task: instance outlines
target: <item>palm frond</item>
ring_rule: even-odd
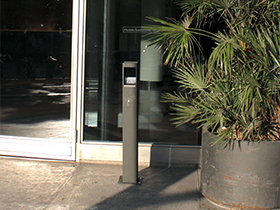
[[[179,5],[184,11],[185,20],[179,21],[172,20],[166,21],[150,18],[153,22],[160,25],[149,28],[158,31],[149,38],[153,43],[165,49],[166,63],[175,67],[173,75],[180,87],[178,92],[162,94],[163,102],[170,103],[172,110],[172,119],[174,124],[179,125],[189,122],[194,123],[199,127],[206,126],[212,129],[219,137],[215,143],[223,142],[229,144],[233,139],[254,141],[267,139],[272,140],[280,137],[280,129],[276,125],[280,120],[280,85],[279,81],[280,69],[280,0],[178,0]],[[201,48],[197,39],[198,35],[210,37],[216,45],[211,51],[210,56],[201,61],[194,51]],[[204,23],[213,21],[216,17],[223,27],[215,34],[200,28]]]
[[[156,18],[151,17],[147,17],[150,21],[159,24],[157,25],[152,25],[144,26],[145,29],[155,31],[158,33],[146,34],[143,38],[151,41],[150,45],[156,45],[160,48],[164,48],[164,55],[166,55],[165,62],[166,66],[168,64],[172,66],[179,66],[179,64],[184,64],[188,62],[195,53],[195,49],[201,50],[200,44],[196,36],[202,35],[207,36],[213,36],[213,34],[209,32],[206,32],[202,30],[190,27],[193,20],[190,16],[180,21],[170,19],[170,22],[166,21]]]

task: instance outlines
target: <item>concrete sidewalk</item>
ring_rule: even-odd
[[[165,210],[220,210],[221,208],[216,207],[211,204],[202,197],[199,191],[199,170],[196,168],[187,168],[139,167],[139,176],[143,178],[143,182],[141,185],[121,184],[117,183],[122,172],[122,166],[118,165],[103,165],[83,163],[67,162],[53,162],[0,158],[0,209],[3,210],[62,210],[112,210],[137,209],[154,210],[156,209]]]

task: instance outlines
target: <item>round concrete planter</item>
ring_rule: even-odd
[[[211,146],[215,139],[207,130],[204,130],[202,134],[201,191],[202,193],[207,199],[216,204],[231,209],[276,209],[280,208],[280,194],[279,190],[280,186],[280,141],[272,142],[264,142],[258,143],[245,141],[241,142],[235,141],[232,148],[225,148],[221,145],[217,145]]]

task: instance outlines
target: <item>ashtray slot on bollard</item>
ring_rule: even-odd
[[[137,86],[138,62],[134,61],[125,61],[122,65],[122,74],[123,96],[123,174],[120,178],[120,183],[135,184],[139,184],[140,182],[138,178],[138,93]]]

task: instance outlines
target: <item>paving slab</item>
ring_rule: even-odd
[[[0,209],[43,209],[53,200],[56,195],[72,176],[76,165],[72,163],[64,163],[31,161],[25,160],[4,159],[0,159],[0,205]]]
[[[142,185],[125,184],[119,183],[119,178],[122,173],[122,166],[118,165],[95,164],[68,162],[55,162],[0,158],[0,210],[12,210],[16,209],[25,210],[105,210],[121,210],[126,209],[153,210],[157,209],[164,210],[170,210],[174,209],[185,210],[217,210],[222,209],[212,205],[201,196],[199,189],[199,169],[195,168],[142,167],[139,167],[139,177],[143,178]]]

